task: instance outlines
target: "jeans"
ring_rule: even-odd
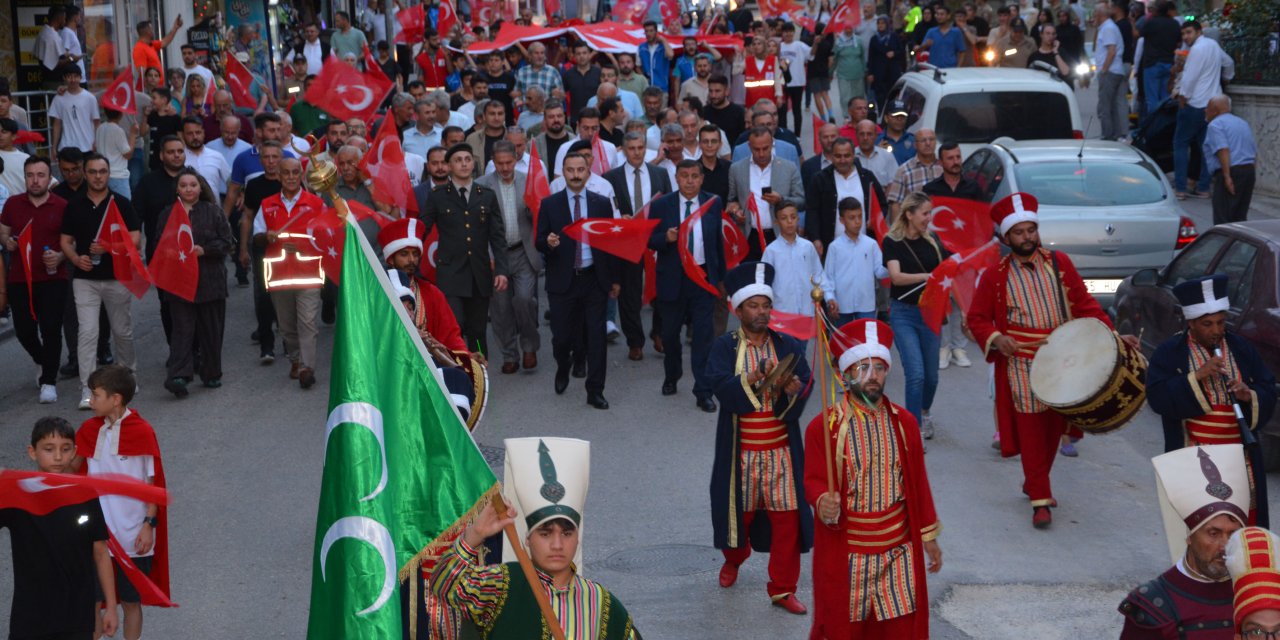
[[[1149,114],[1157,110],[1162,103],[1169,98],[1168,82],[1171,74],[1171,63],[1154,63],[1142,70],[1142,79],[1145,98],[1146,113]]]
[[[922,412],[930,409],[937,389],[940,345],[940,337],[925,324],[918,306],[892,299],[890,306],[890,321],[904,376],[906,409],[923,425]]]
[[[131,200],[132,198],[130,180],[129,178],[109,178],[108,183],[108,187],[111,191],[116,193],[127,199]]]
[[[1174,185],[1177,192],[1186,192],[1188,185],[1188,172],[1192,147],[1199,149],[1203,147],[1207,125],[1205,118],[1205,109],[1186,105],[1179,109],[1177,113],[1173,145],[1175,176]],[[1208,192],[1210,187],[1210,179],[1207,162],[1202,161],[1200,175],[1197,182],[1197,192]]]
[[[1127,76],[1120,74],[1108,72],[1099,73],[1099,82],[1097,111],[1101,127],[1101,137],[1105,140],[1116,140],[1128,134],[1129,130],[1128,119],[1128,106],[1126,98]]]
[[[875,319],[876,314],[873,310],[872,312],[860,312],[840,313],[837,318],[837,326],[842,327],[852,321],[860,319]]]

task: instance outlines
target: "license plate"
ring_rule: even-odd
[[[1107,279],[1105,280],[1085,280],[1086,290],[1091,294],[1114,294],[1123,280],[1117,279]]]

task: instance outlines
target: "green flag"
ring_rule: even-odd
[[[329,412],[325,428],[326,447],[317,519],[308,638],[402,638],[399,583],[415,574],[419,561],[442,551],[473,511],[496,489],[498,482],[447,396],[441,379],[367,240],[356,226],[347,223],[330,388]]]

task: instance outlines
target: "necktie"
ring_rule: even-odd
[[[633,215],[637,214],[640,211],[643,186],[641,178],[640,169],[636,168],[634,171],[633,190],[632,203],[632,211]]]
[[[462,186],[459,190],[459,195],[465,205],[467,201],[467,195],[466,197],[467,188]]]
[[[694,255],[694,228],[689,230],[687,245],[688,250],[691,256]],[[685,207],[684,220],[688,220],[692,214],[693,200],[686,200]]]
[[[581,219],[581,195],[573,195],[574,207],[573,219],[575,222]],[[575,250],[574,267],[576,269],[581,269],[583,265],[583,256],[581,248],[580,246],[576,252]]]

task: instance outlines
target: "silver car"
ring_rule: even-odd
[[[975,150],[963,163],[963,177],[978,184],[988,202],[995,202],[1015,191],[1033,194],[1039,202],[1040,236],[1045,247],[1066,252],[1081,274],[1090,293],[1108,310],[1121,280],[1142,268],[1161,268],[1183,247],[1188,245],[1197,237],[1195,226],[1178,205],[1172,187],[1149,156],[1124,143],[1095,140],[1054,140],[1018,141],[1002,137]]]

